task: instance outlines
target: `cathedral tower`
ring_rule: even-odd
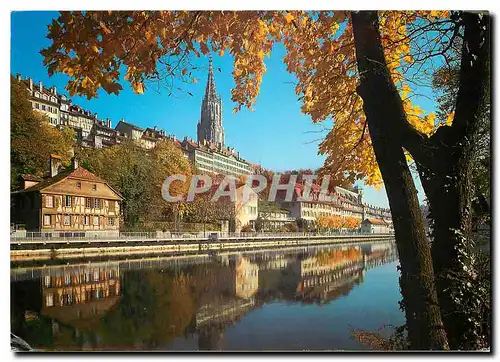
[[[212,142],[221,146],[224,146],[224,131],[222,123],[222,99],[217,95],[212,65],[212,59],[210,55],[209,62],[209,71],[205,94],[202,102],[201,113],[201,118],[197,126],[197,134],[198,142],[202,142],[205,140]]]

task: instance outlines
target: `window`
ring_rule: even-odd
[[[94,216],[93,219],[93,224],[94,226],[98,226],[99,224],[99,218],[98,216]]]
[[[44,279],[45,281],[45,287],[50,287],[51,285],[51,277],[48,275],[46,275]]]
[[[73,301],[72,294],[73,293],[66,293],[64,294],[63,295],[63,305],[67,306],[72,304],[72,299]]]
[[[71,196],[67,195],[65,197],[65,207],[71,207]]]
[[[99,209],[100,207],[100,200],[97,198],[95,198],[94,201],[94,207],[95,209]]]
[[[113,226],[114,226],[114,219],[113,217],[109,217],[108,220],[108,225]]]
[[[90,198],[86,198],[86,208],[91,208],[92,203],[92,199]]]
[[[51,293],[49,294],[47,294],[45,299],[45,303],[47,307],[49,307],[53,306],[53,294]]]
[[[71,219],[70,215],[65,215],[64,218],[64,225],[69,226],[70,224],[70,219]]]
[[[44,112],[46,110],[46,106],[45,105],[41,105],[41,108]]]
[[[76,188],[79,189],[81,189],[81,182],[77,182],[76,184]]]
[[[97,185],[95,184],[93,184],[93,188],[92,188],[95,192],[97,189]]]
[[[71,277],[68,273],[66,276],[65,274],[65,285],[70,285],[71,281]]]
[[[89,225],[90,223],[90,216],[86,215],[84,217],[84,225]]]
[[[49,215],[44,215],[43,224],[46,226],[51,225],[51,216]]]

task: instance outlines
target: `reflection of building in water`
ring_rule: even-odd
[[[223,349],[224,334],[224,330],[228,327],[236,323],[243,316],[254,308],[255,304],[254,296],[258,290],[259,286],[258,281],[259,267],[245,258],[239,256],[229,262],[229,266],[225,269],[219,270],[223,274],[217,273],[206,276],[220,287],[225,284],[228,292],[226,295],[214,295],[214,293],[206,294],[200,299],[206,301],[197,310],[194,323],[194,327],[198,335],[198,348],[202,350]],[[227,272],[229,271],[230,280],[227,280]],[[208,300],[208,295],[213,296]],[[226,281],[223,284],[219,281]]]
[[[53,318],[59,322],[81,328],[86,327],[105,313],[118,302],[120,293],[119,267],[110,268],[83,266],[49,271],[42,273],[42,306],[40,315]]]
[[[239,258],[235,267],[235,292],[236,296],[243,298],[249,298],[255,294],[258,290],[258,276],[259,268],[257,264],[251,263],[248,259],[244,258]]]
[[[247,314],[266,303],[275,300],[305,303],[326,303],[347,294],[358,284],[362,282],[364,271],[374,266],[390,262],[396,259],[395,249],[392,243],[383,244],[377,243],[340,247],[306,248],[291,252],[283,251],[230,255],[222,260],[211,258],[212,262],[194,263],[172,267],[163,275],[163,266],[141,264],[144,270],[124,272],[127,268],[125,264],[92,264],[72,267],[60,266],[49,269],[42,268],[36,286],[29,286],[40,294],[36,298],[38,305],[20,305],[17,319],[21,325],[26,310],[35,311],[48,321],[52,340],[59,349],[79,347],[97,349],[107,348],[122,343],[122,339],[113,339],[117,331],[109,326],[123,320],[123,326],[140,326],[141,331],[127,330],[123,336],[132,335],[126,345],[131,348],[156,348],[170,345],[176,338],[191,335],[197,339],[199,349],[224,349],[225,330],[236,323]],[[26,294],[26,290],[13,291],[20,300]],[[175,291],[169,286],[182,285]],[[155,295],[143,295],[144,291]],[[117,305],[121,294],[123,300]],[[147,312],[142,310],[147,305]]]

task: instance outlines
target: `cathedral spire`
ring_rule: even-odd
[[[212,57],[213,56],[209,55],[209,70],[206,88],[205,97],[206,99],[210,98],[212,99],[216,99],[217,97],[214,75],[213,74]]]
[[[208,141],[216,144],[222,146],[224,145],[224,131],[222,119],[222,100],[217,94],[215,84],[215,78],[213,72],[212,57],[209,55],[209,70],[206,88],[205,95],[202,101],[201,113],[201,117],[197,127],[198,142]]]

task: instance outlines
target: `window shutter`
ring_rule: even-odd
[[[46,206],[46,195],[42,195],[42,208]]]
[[[56,208],[60,206],[60,196],[54,196],[54,203]]]

